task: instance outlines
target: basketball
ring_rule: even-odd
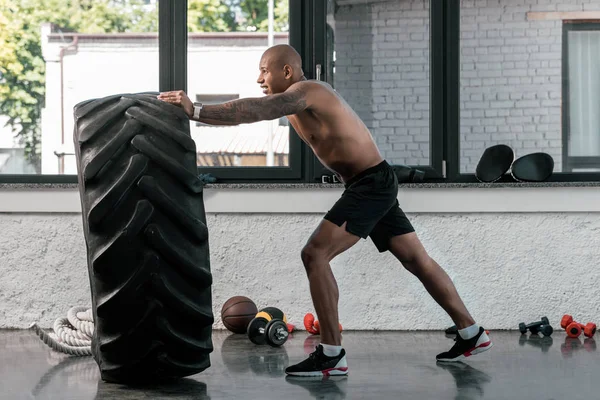
[[[224,325],[227,329],[234,333],[239,333],[241,334],[246,333],[247,327],[250,322],[258,312],[256,304],[250,299],[244,296],[234,296],[226,301],[223,305],[221,312],[221,318]]]

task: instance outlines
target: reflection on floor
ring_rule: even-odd
[[[203,372],[170,385],[134,387],[106,383],[100,380],[97,365],[91,357],[70,357],[54,352],[43,344],[31,331],[0,331],[0,399],[130,399],[149,398],[172,399],[388,399],[595,399],[600,391],[600,363],[594,338],[569,338],[560,330],[549,337],[522,335],[518,332],[491,332],[494,348],[463,363],[435,363],[435,355],[455,343],[441,332],[345,332],[344,345],[347,350],[350,373],[348,377],[321,379],[291,378],[285,376],[284,367],[300,360],[318,344],[319,338],[302,332],[296,333],[280,348],[253,345],[245,336],[216,331],[213,337],[215,351],[211,356],[212,367]]]

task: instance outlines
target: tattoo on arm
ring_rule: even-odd
[[[201,111],[199,121],[209,124],[222,125],[235,125],[275,119],[300,112],[307,108],[307,103],[304,91],[299,89],[279,94],[267,96],[259,98],[246,98],[219,104],[204,106]]]

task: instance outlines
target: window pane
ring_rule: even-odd
[[[264,95],[257,81],[261,56],[268,47],[275,44],[289,43],[288,0],[272,0],[272,31],[269,30],[269,0],[258,1],[236,0],[223,1],[217,0],[188,0],[188,96],[194,101],[206,104],[215,104],[248,97],[260,97]],[[289,127],[286,117],[279,120],[232,126],[214,126],[191,121],[191,131],[197,147],[197,166],[225,166],[229,167],[262,166],[278,167],[289,165]]]
[[[371,131],[383,156],[392,164],[430,165],[430,142],[429,119],[430,104],[429,47],[429,0],[413,0],[366,2],[348,5],[341,5],[329,0],[328,15],[328,49],[332,62],[327,69],[334,78],[329,81],[355,110]]]
[[[89,2],[54,1],[59,7],[45,8],[42,1],[8,0],[0,3],[0,174],[77,174],[73,143],[73,108],[75,104],[89,99],[125,92],[158,91],[158,13],[156,0],[97,0]]]
[[[478,162],[485,149],[497,144],[505,144],[513,147],[516,158],[535,152],[545,152],[553,157],[555,165],[554,172],[570,172],[568,156],[600,156],[600,77],[600,36],[598,32],[568,32],[568,54],[563,51],[563,30],[571,24],[582,28],[581,20],[573,23],[562,19],[566,12],[577,12],[578,18],[585,18],[587,12],[600,10],[600,3],[581,0],[568,1],[550,0],[545,1],[525,0],[519,3],[478,0],[461,0],[460,37],[461,96],[460,173],[474,173]],[[568,64],[569,74],[563,69],[563,59]],[[598,25],[591,23],[589,28],[597,29]],[[570,87],[569,92],[565,92],[567,82]]]
[[[575,173],[580,172],[592,172],[596,173],[600,172],[600,168],[573,168],[571,172]]]
[[[569,31],[568,36],[568,52],[569,74],[568,78],[569,88],[569,152],[569,156],[600,156],[600,31]]]

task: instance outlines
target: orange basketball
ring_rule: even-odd
[[[258,312],[256,304],[250,299],[244,296],[234,296],[226,301],[222,306],[221,315],[222,322],[227,329],[234,333],[238,333],[242,334],[246,333],[247,327],[250,322]]]

